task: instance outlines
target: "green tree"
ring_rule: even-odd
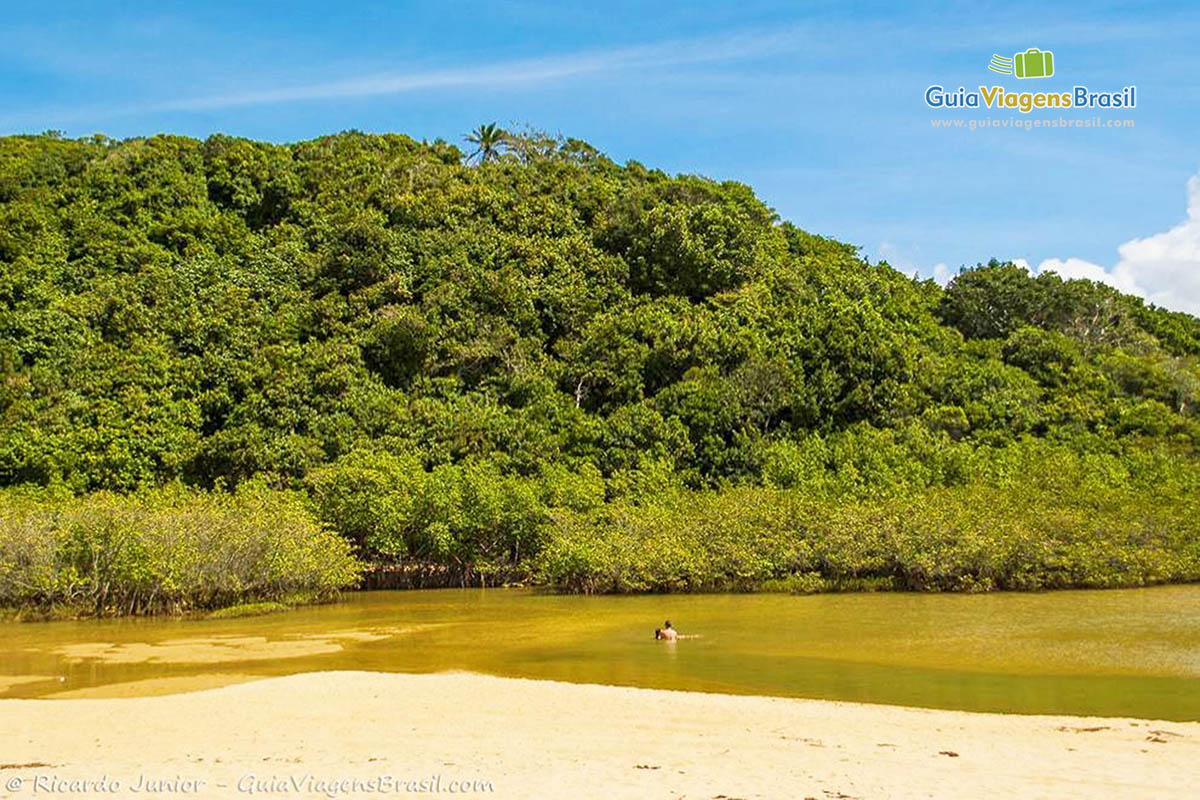
[[[508,136],[506,132],[494,123],[482,124],[464,137],[465,141],[475,146],[475,150],[469,155],[467,159],[477,159],[478,163],[485,164],[498,159]]]

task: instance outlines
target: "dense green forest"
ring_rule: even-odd
[[[54,134],[0,138],[0,486],[0,593],[0,603],[86,598],[100,609],[150,596],[182,606],[224,603],[168,578],[171,547],[144,555],[166,527],[216,515],[228,531],[233,508],[251,517],[308,515],[292,529],[307,530],[332,572],[308,584],[322,590],[352,581],[355,561],[439,563],[462,582],[515,576],[579,591],[868,588],[969,589],[1126,585],[1200,579],[1200,321],[1101,286],[995,262],[963,271],[945,288],[863,260],[855,248],[784,223],[745,186],[613,162],[583,142],[529,133],[514,136],[483,128],[473,155],[451,144],[353,132],[285,146],[226,137],[68,140]],[[245,579],[241,596],[270,597],[299,587]],[[116,531],[130,533],[130,558],[105,561]],[[97,589],[109,583],[134,586],[110,604]]]

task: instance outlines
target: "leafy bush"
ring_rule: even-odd
[[[795,492],[758,489],[680,496],[668,504],[652,506],[613,506],[585,514],[560,512],[534,567],[539,580],[561,589],[580,592],[695,591],[764,589],[802,592],[884,588],[926,591],[972,591],[1131,586],[1200,580],[1200,502],[1195,494],[1154,496],[1113,488],[1071,497],[1027,486],[976,486],[932,490],[913,496],[882,501],[812,500]]]
[[[594,469],[577,476],[549,469],[542,482],[504,474],[492,463],[442,464],[427,472],[416,458],[399,458],[388,453],[357,451],[312,474],[309,487],[319,516],[328,524],[350,537],[366,552],[393,558],[406,556],[456,565],[464,574],[515,564],[538,549],[546,517],[542,498],[548,496],[557,502],[586,508],[602,499],[602,485]]]
[[[154,612],[217,607],[250,601],[283,599],[301,593],[324,597],[358,581],[359,565],[350,554],[348,541],[313,521],[300,496],[248,485],[234,494],[194,492],[171,487],[128,497],[103,493],[74,498],[57,493],[8,491],[0,493],[0,604],[49,606],[59,604],[97,614]]]

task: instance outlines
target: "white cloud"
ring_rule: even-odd
[[[565,55],[434,70],[360,76],[342,80],[286,87],[275,87],[174,100],[157,106],[157,110],[199,111],[231,107],[387,95],[439,88],[523,85],[592,74],[625,71],[649,71],[675,66],[731,61],[794,51],[809,38],[797,27],[775,31],[755,31],[677,41],[662,41],[650,44],[603,50],[583,51]]]
[[[1166,231],[1126,242],[1118,247],[1119,260],[1110,268],[1076,258],[1043,260],[1038,267],[1038,272],[1054,271],[1065,278],[1084,278],[1108,284],[1122,291],[1138,295],[1160,306],[1200,316],[1200,174],[1190,177],[1187,185],[1188,203],[1186,220]]]
[[[1065,279],[1085,279],[1110,285],[1123,292],[1145,296],[1145,291],[1140,288],[1126,270],[1114,269],[1111,273],[1102,266],[1074,257],[1065,259],[1050,258],[1042,261],[1038,268],[1038,272],[1055,272]]]

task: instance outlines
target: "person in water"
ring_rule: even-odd
[[[655,638],[659,640],[664,640],[673,641],[678,639],[679,635],[668,619],[664,624],[664,627],[655,630]]]

